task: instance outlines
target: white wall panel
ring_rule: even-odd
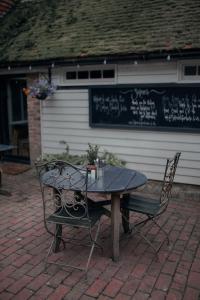
[[[149,63],[142,63],[138,62],[138,64],[120,65],[118,65],[118,83],[122,84],[129,83],[142,83],[146,84],[151,83],[163,83],[176,82],[178,79],[177,63],[176,62],[170,63],[166,61],[167,62]]]

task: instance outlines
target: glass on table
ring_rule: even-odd
[[[104,160],[99,159],[98,164],[98,178],[100,178],[104,176],[104,172],[105,162]]]

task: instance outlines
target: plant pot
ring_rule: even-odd
[[[96,169],[96,168],[95,164],[88,164],[87,167],[87,169],[91,171],[92,170]]]
[[[40,100],[45,100],[47,97],[48,96],[47,93],[43,92],[39,93],[36,95],[36,97],[39,101]]]

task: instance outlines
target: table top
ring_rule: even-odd
[[[107,165],[102,170],[103,175],[97,179],[88,178],[88,192],[103,193],[116,193],[125,192],[136,188],[146,183],[147,179],[145,175],[135,170],[129,169],[122,167],[118,167]],[[68,180],[65,176],[65,170],[62,175],[55,180],[55,172],[53,175],[54,169],[43,174],[42,178],[42,182],[47,185],[57,188],[57,189],[62,188],[68,188]],[[78,190],[78,186],[73,190]],[[67,169],[66,172],[67,175]]]
[[[10,150],[16,148],[15,146],[11,145],[4,144],[0,144],[0,152],[2,152]]]

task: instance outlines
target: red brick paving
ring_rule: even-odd
[[[32,169],[23,174],[13,176],[4,174],[3,180],[4,188],[10,189],[12,193],[11,197],[0,196],[0,300],[12,299],[17,300],[40,300],[44,299],[53,300],[74,300],[78,299],[87,300],[97,299],[102,300],[138,300],[148,299],[155,300],[200,300],[200,199],[188,197],[183,199],[173,198],[166,213],[161,218],[159,222],[170,235],[170,246],[164,244],[160,251],[158,260],[147,244],[136,235],[128,239],[124,237],[120,243],[121,258],[119,262],[115,263],[111,260],[110,221],[106,216],[103,220],[99,241],[103,245],[104,254],[97,250],[94,253],[89,271],[87,281],[81,271],[66,269],[56,266],[49,266],[45,272],[43,262],[50,239],[43,226],[41,197],[38,184]],[[68,248],[68,256],[82,263],[82,257],[86,250],[82,249]],[[162,234],[154,227],[144,229],[153,237],[159,240],[163,238]],[[79,231],[79,235],[84,236],[84,232]]]

